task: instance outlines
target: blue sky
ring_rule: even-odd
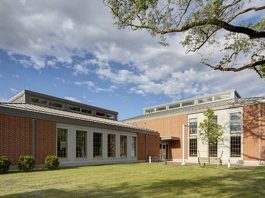
[[[151,37],[146,31],[140,31],[118,30],[113,23],[109,10],[98,0],[84,1],[86,0],[70,1],[66,4],[63,0],[50,1],[2,0],[0,6],[0,100],[6,100],[23,89],[27,89],[55,96],[73,100],[117,111],[119,112],[119,119],[123,119],[141,114],[144,107],[150,106],[179,99],[221,91],[235,89],[244,97],[257,96],[265,96],[265,83],[253,71],[246,71],[239,73],[225,73],[211,70],[200,64],[200,57],[196,54],[185,54],[185,50],[179,43],[184,36],[180,34],[171,36],[167,39],[171,46],[167,47],[159,45],[158,38]]]

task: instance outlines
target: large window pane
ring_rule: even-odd
[[[102,134],[100,133],[93,133],[93,157],[102,157]]]
[[[63,129],[59,128],[57,130],[57,156],[60,157],[64,158],[67,157],[67,129]]]
[[[127,157],[127,136],[125,136],[121,135],[120,138],[120,157]]]
[[[230,116],[230,131],[232,134],[235,133],[241,133],[242,128],[241,117],[241,113],[239,112],[235,112],[237,113],[231,113]]]
[[[192,118],[190,119],[189,120],[189,134],[197,134],[197,118]]]
[[[87,154],[87,143],[86,145],[87,139],[87,132],[85,131],[76,131],[76,156],[77,158],[82,157],[80,158],[85,158]]]
[[[241,157],[241,136],[231,136],[230,141],[230,148],[231,146],[230,151],[231,151],[230,156],[233,157]]]
[[[209,156],[212,157],[217,157],[218,149],[217,147],[218,145],[216,140],[215,142],[210,144],[209,147]]]
[[[136,137],[132,137],[131,148],[131,157],[136,157],[136,153],[137,145],[136,141],[137,141]]]
[[[197,157],[197,139],[190,139],[189,142],[189,156],[192,157]]]
[[[116,152],[116,135],[114,134],[108,134],[108,157],[115,157],[116,154],[115,150]]]

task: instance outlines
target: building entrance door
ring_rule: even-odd
[[[169,159],[169,147],[168,143],[161,143],[160,146],[160,158],[161,160],[165,160]]]

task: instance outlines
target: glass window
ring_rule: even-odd
[[[161,111],[166,110],[166,107],[160,107],[156,108],[156,111]]]
[[[235,113],[231,113],[230,116],[230,132],[233,133],[241,133],[242,128],[241,119],[241,113],[239,112]]]
[[[197,139],[189,139],[189,156],[192,157],[197,157]]]
[[[218,148],[218,144],[216,140],[215,142],[210,144],[209,147],[209,156],[212,157],[217,157],[218,150],[217,146]]]
[[[115,116],[112,114],[106,114],[106,118],[113,119],[114,119]]]
[[[57,156],[60,157],[64,158],[67,157],[67,129],[63,129],[59,128],[57,130]]]
[[[76,131],[76,157],[79,158],[77,157],[85,158],[87,154],[87,132],[85,131]]]
[[[81,112],[84,113],[88,114],[92,114],[92,111],[87,109],[82,109]]]
[[[114,134],[108,134],[108,157],[115,157],[116,153],[116,135]]]
[[[180,104],[171,104],[173,105],[169,105],[169,109],[173,109],[181,107],[180,106]]]
[[[231,97],[231,95],[229,94],[224,94],[215,96],[214,97],[215,100],[219,100],[230,99]]]
[[[189,106],[194,105],[194,101],[185,101],[187,102],[183,102],[182,104],[183,108],[185,106]]]
[[[125,136],[121,135],[120,138],[120,157],[127,157],[127,136]]]
[[[151,113],[155,112],[154,111],[154,109],[146,109],[145,112],[146,114]]]
[[[136,153],[137,145],[136,141],[137,141],[136,137],[132,137],[131,148],[131,157],[136,157]]]
[[[49,106],[50,106],[58,108],[62,108],[63,105],[59,103],[51,101],[49,102]]]
[[[32,98],[31,97],[31,101],[34,103],[39,103],[39,98],[34,98],[36,97]]]
[[[96,112],[96,115],[101,117],[105,117],[105,113],[100,112]]]
[[[75,106],[69,106],[68,109],[72,111],[76,111],[80,112],[80,108]]]
[[[218,116],[216,115],[214,115],[214,119],[213,117],[215,123],[218,123]]]
[[[31,100],[33,103],[44,104],[42,105],[47,105],[47,100],[42,99],[40,98],[32,97]]]
[[[230,156],[233,157],[241,157],[241,136],[231,136],[230,139],[230,153],[231,151]]]
[[[100,133],[93,133],[93,157],[102,157],[102,134]]]
[[[202,103],[211,102],[212,101],[212,97],[208,97],[206,98],[198,99],[198,103],[201,104]]]
[[[197,134],[197,118],[192,118],[190,119],[189,120],[189,134]]]

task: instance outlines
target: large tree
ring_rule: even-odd
[[[253,69],[261,78],[265,78],[265,1],[263,0],[104,0],[104,2],[111,10],[115,20],[119,28],[124,28],[129,27],[134,30],[142,29],[146,29],[154,36],[158,35],[161,36],[161,44],[167,44],[166,35],[182,32],[185,32],[185,38],[182,42],[183,46],[187,48],[187,52],[197,52],[202,55],[202,63],[216,70],[237,72],[247,69]],[[203,46],[209,49],[209,45],[213,48],[219,47],[218,55],[213,60],[202,51]],[[254,12],[260,14],[260,17],[251,17]]]
[[[204,113],[205,118],[199,125],[199,136],[202,140],[202,142],[207,144],[208,146],[208,162],[210,165],[210,147],[216,145],[221,138],[222,138],[223,134],[222,126],[217,123],[217,118],[212,109],[208,108]]]

